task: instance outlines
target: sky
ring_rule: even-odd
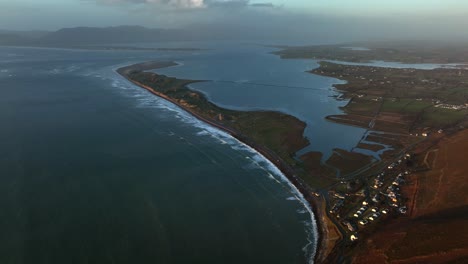
[[[281,30],[295,32],[299,35],[306,33],[317,34],[335,30],[348,34],[365,35],[362,31],[366,31],[369,36],[375,33],[376,37],[392,36],[399,32],[401,37],[418,35],[425,36],[438,32],[443,36],[461,36],[463,28],[468,28],[468,0],[0,0],[0,29],[21,30],[57,30],[64,27],[89,26],[97,26],[140,25],[153,28],[179,28],[200,26],[251,30],[250,27],[257,27],[261,30]]]

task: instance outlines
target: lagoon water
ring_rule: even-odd
[[[323,118],[329,115],[342,114],[340,107],[346,105],[347,101],[342,101],[335,99],[339,94],[331,86],[342,81],[336,79],[314,75],[306,72],[318,67],[317,61],[309,60],[284,60],[270,53],[275,49],[252,45],[243,46],[229,46],[220,51],[216,51],[189,57],[175,57],[181,66],[155,70],[156,72],[170,76],[181,78],[199,80],[210,80],[206,82],[191,84],[190,87],[205,93],[213,102],[224,107],[241,110],[263,109],[282,111],[297,117],[307,123],[306,130],[304,134],[312,144],[300,152],[321,151],[326,159],[332,154],[333,148],[352,149],[365,133],[364,129],[329,122]]]
[[[307,150],[322,151],[327,157],[335,147],[351,149],[362,136],[365,130],[329,123],[322,118],[326,115],[340,113],[339,107],[347,103],[335,99],[336,92],[330,86],[339,80],[304,73],[317,65],[311,60],[282,60],[268,53],[272,49],[254,45],[236,45],[208,46],[208,50],[188,52],[94,51],[22,48],[0,48],[0,258],[0,263],[298,263],[309,262],[313,256],[317,237],[313,217],[299,195],[272,165],[249,148],[225,134],[205,125],[174,106],[129,83],[113,71],[120,66],[148,60],[177,60],[181,66],[161,69],[157,72],[177,77],[212,81],[194,84],[192,88],[202,91],[217,104],[236,109],[256,109],[279,110],[292,114],[307,122],[306,136],[312,141]]]

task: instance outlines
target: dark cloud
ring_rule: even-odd
[[[256,7],[264,7],[271,8],[275,7],[275,5],[271,3],[254,3],[249,6]]]
[[[207,7],[217,7],[236,8],[240,8],[245,7],[249,5],[249,0],[229,0],[225,1],[219,0],[206,0],[204,1]]]

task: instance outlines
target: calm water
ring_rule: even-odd
[[[0,234],[0,263],[301,263],[307,262],[313,254],[315,245],[314,225],[309,212],[289,185],[271,165],[248,148],[224,134],[205,126],[171,105],[126,82],[112,71],[117,66],[152,59],[175,59],[187,61],[187,65],[210,58],[215,66],[225,58],[215,50],[195,54],[187,53],[102,52],[41,49],[0,48]],[[309,66],[298,61],[295,67]],[[263,68],[258,68],[259,77],[263,74]],[[233,100],[226,104],[238,105]],[[213,77],[217,72],[211,69]]]

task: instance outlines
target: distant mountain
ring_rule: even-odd
[[[31,41],[31,39],[22,37],[16,34],[10,33],[1,33],[0,31],[0,45],[28,45]]]
[[[105,28],[89,27],[66,28],[53,32],[36,32],[36,34],[23,32],[5,31],[0,31],[0,45],[19,45],[38,46],[61,47],[67,47],[93,45],[100,45],[126,43],[134,43],[164,41],[173,41],[190,39],[190,34],[184,30],[170,29],[150,29],[139,26],[120,26],[116,27],[109,27]]]
[[[45,36],[51,32],[43,31],[18,31],[4,30],[0,30],[0,45],[32,45],[33,42]]]
[[[66,46],[107,44],[126,43],[147,42],[177,40],[182,39],[183,32],[181,30],[165,29],[149,29],[139,26],[121,26],[117,27],[99,28],[87,27],[67,28],[56,31],[45,36],[38,41],[38,45],[57,46]]]
[[[5,30],[1,30],[0,28],[0,34],[13,34],[23,38],[32,39],[38,39],[52,32],[49,31],[42,31],[38,30],[26,31],[19,31]]]

